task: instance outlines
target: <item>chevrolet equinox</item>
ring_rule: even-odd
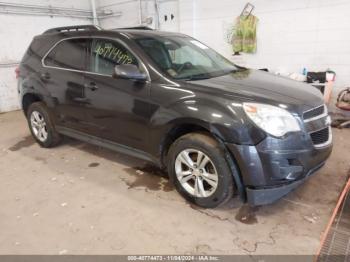
[[[332,137],[328,112],[320,92],[311,86],[265,72],[240,67],[229,61],[201,42],[183,34],[156,31],[145,28],[133,28],[110,31],[86,25],[50,29],[33,39],[17,70],[19,96],[31,133],[40,146],[48,148],[57,145],[64,135],[149,161],[168,171],[170,181],[184,198],[202,207],[211,208],[222,204],[235,196],[239,196],[251,205],[269,204],[282,197],[302,183],[324,165],[332,150]]]

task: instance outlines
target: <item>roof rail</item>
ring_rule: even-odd
[[[125,29],[130,30],[153,30],[152,28],[145,26],[134,26],[136,27],[131,27],[117,28],[111,29],[114,30],[121,30]]]
[[[95,25],[75,25],[77,26],[73,26],[59,27],[46,30],[43,34],[56,33],[64,32],[79,31],[90,31],[101,30],[101,28]]]

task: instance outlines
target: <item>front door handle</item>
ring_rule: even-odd
[[[89,88],[91,91],[95,91],[99,88],[98,87],[95,82],[91,82],[89,83],[85,83],[84,86],[85,88]]]
[[[74,101],[80,103],[85,104],[89,104],[90,102],[91,101],[87,98],[79,97],[77,97],[73,99]]]

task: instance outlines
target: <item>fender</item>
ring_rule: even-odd
[[[47,88],[45,88],[45,83],[39,78],[41,77],[37,75],[38,73],[37,72],[33,72],[30,76],[23,79],[21,84],[19,84],[20,98],[22,104],[22,102],[23,97],[27,94],[31,94],[35,95],[41,99],[49,108],[53,108],[56,104],[54,99],[52,97]]]
[[[233,112],[229,105],[231,103],[225,99],[216,99],[217,102],[200,97],[197,99],[191,99],[181,100],[171,104],[170,106],[160,106],[154,113],[150,121],[150,135],[151,145],[162,145],[162,138],[166,137],[175,129],[181,126],[197,126],[208,131],[213,135],[226,143],[245,144],[251,145],[256,144],[265,138],[265,134],[258,129],[251,123],[241,116],[245,114],[242,108],[238,108]],[[156,148],[151,148],[152,153],[159,155],[160,146]]]
[[[243,202],[246,202],[247,198],[246,195],[246,191],[244,187],[243,181],[241,173],[239,169],[239,166],[237,162],[231,154],[227,148],[222,140],[218,139],[216,139],[219,143],[221,148],[223,149],[225,153],[225,157],[231,171],[236,187],[237,190],[240,197]]]

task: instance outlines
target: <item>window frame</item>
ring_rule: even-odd
[[[71,68],[67,68],[63,67],[46,65],[45,62],[46,59],[49,55],[59,44],[65,42],[63,41],[68,41],[74,39],[89,39],[89,37],[71,37],[67,38],[61,39],[54,44],[46,53],[43,57],[41,61],[43,67],[48,68],[58,69],[63,70],[77,72],[86,72],[83,70],[75,69]],[[86,48],[84,52],[85,54],[85,63],[86,61],[87,50]]]
[[[92,74],[94,74],[108,76],[112,77],[112,75],[94,72],[93,71],[89,71],[91,68],[92,49],[93,43],[94,40],[98,41],[99,40],[108,40],[111,42],[113,42],[120,45],[132,55],[133,55],[135,59],[139,65],[139,67],[143,67],[147,73],[148,77],[149,76],[148,71],[144,64],[143,64],[141,59],[129,48],[121,41],[118,41],[117,39],[101,37],[91,37],[91,43],[88,48],[87,57],[88,55],[87,60],[86,62],[89,70],[85,70],[88,72]]]
[[[151,82],[151,79],[149,71],[147,67],[139,55],[138,55],[121,40],[118,38],[109,37],[97,36],[78,36],[74,37],[69,37],[61,39],[54,44],[45,54],[41,60],[41,63],[44,68],[50,68],[67,71],[82,73],[94,75],[104,76],[112,78],[114,77],[112,75],[104,74],[93,72],[86,70],[81,70],[65,68],[61,67],[51,66],[45,64],[45,60],[47,57],[55,47],[61,43],[61,42],[73,39],[84,39],[88,40],[99,39],[103,39],[113,41],[121,45],[131,53],[136,59],[142,68],[144,69],[147,76],[147,82]],[[88,45],[88,47],[85,53],[86,58],[86,62],[90,65],[90,61],[89,59],[91,55],[91,46]],[[92,45],[92,40],[91,43]]]

